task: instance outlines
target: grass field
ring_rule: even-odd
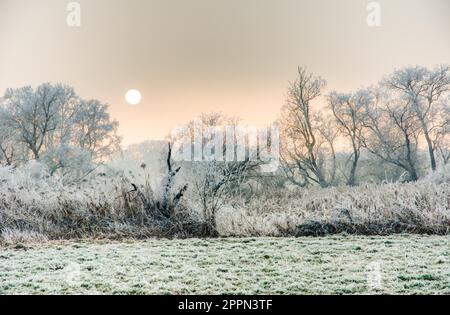
[[[0,249],[0,294],[7,294],[450,294],[450,237],[403,235],[387,237],[365,237],[339,236],[320,238],[261,238],[198,240],[156,240],[120,242],[59,242],[27,247],[21,246]]]

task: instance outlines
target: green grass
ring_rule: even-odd
[[[54,243],[32,246],[28,249],[0,248],[0,294],[7,294],[450,294],[450,237],[402,235],[386,237],[365,237],[339,236],[319,238],[264,238],[197,240],[156,240],[120,242],[91,242],[87,241]],[[375,278],[378,282],[372,286],[367,280]],[[378,266],[380,273],[372,272],[374,266]]]

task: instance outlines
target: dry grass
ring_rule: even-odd
[[[47,176],[38,165],[17,169],[0,168],[0,243],[8,244],[18,242],[88,238],[103,238],[118,239],[130,237],[140,239],[153,236],[164,237],[203,237],[204,223],[200,204],[188,192],[171,211],[170,220],[160,220],[155,214],[159,208],[151,205],[160,204],[163,192],[157,187],[152,188],[147,184],[138,185],[138,191],[131,192],[132,188],[130,179],[116,174],[98,174],[83,182],[69,185],[58,178]],[[429,178],[413,183],[364,184],[357,187],[339,187],[324,189],[318,188],[276,191],[267,195],[255,196],[247,202],[241,202],[235,198],[229,199],[217,213],[217,227],[221,236],[284,236],[323,235],[344,232],[353,234],[382,235],[397,233],[448,234],[450,230],[450,172],[448,169]]]
[[[251,200],[249,204],[229,206],[223,210],[219,221],[221,233],[225,235],[245,236],[250,235],[283,236],[289,235],[294,236],[323,235],[344,232],[353,234],[374,235],[384,235],[404,232],[426,234],[448,234],[450,230],[450,182],[434,178],[411,183],[366,184],[356,187],[341,187],[322,189],[297,190],[276,195],[262,196]]]

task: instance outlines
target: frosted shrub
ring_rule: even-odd
[[[450,163],[449,165],[441,166],[441,168],[436,172],[430,174],[422,180],[428,182],[440,184],[443,183],[450,183]]]
[[[19,168],[4,167],[0,169],[0,241],[4,244],[52,239],[90,238],[95,237],[117,238],[174,237],[208,236],[201,233],[203,227],[202,206],[188,188],[190,183],[176,183],[166,176],[155,188],[148,182],[153,173],[141,166],[141,174],[121,172],[110,169],[106,172],[99,171],[79,182],[69,184],[57,175],[51,176],[44,166],[33,161]],[[341,187],[297,189],[278,189],[270,193],[258,194],[247,200],[241,200],[237,197],[228,196],[217,215],[217,232],[223,236],[288,236],[321,235],[344,232],[348,233],[374,235],[407,232],[412,233],[448,234],[450,230],[450,182],[448,169],[413,183],[364,184],[354,187]],[[175,176],[176,167],[167,176]]]
[[[320,235],[343,232],[355,234],[386,234],[406,232],[415,233],[448,234],[450,230],[450,184],[449,180],[441,182],[443,177],[437,174],[432,177],[413,183],[366,184],[355,187],[338,187],[323,189],[300,189],[288,192],[283,195],[263,196],[253,199],[250,203],[241,205],[233,216],[228,214],[233,212],[228,209],[226,215],[220,215],[220,221],[221,232],[227,235],[241,235],[243,230],[248,230],[250,224],[253,235],[285,236],[290,235]]]

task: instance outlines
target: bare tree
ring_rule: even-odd
[[[414,112],[409,101],[410,100],[392,99],[388,93],[378,89],[373,98],[374,102],[367,104],[364,115],[364,125],[367,131],[361,139],[363,146],[370,152],[379,158],[386,162],[397,166],[405,170],[408,174],[408,180],[414,181],[418,180],[418,137],[421,127],[417,125]]]
[[[437,149],[439,155],[438,155],[443,165],[447,165],[450,161],[450,95],[448,95],[447,98],[442,100],[441,105],[443,109],[442,112],[442,126],[435,131],[435,136],[434,145]]]
[[[200,119],[192,121],[172,135],[172,141],[187,141],[192,149],[202,151],[193,159],[185,162],[183,166],[188,172],[189,180],[193,183],[194,193],[197,197],[200,204],[205,222],[203,235],[218,236],[216,217],[218,212],[228,197],[230,196],[244,184],[250,176],[254,176],[259,169],[260,162],[249,155],[251,150],[246,150],[246,156],[242,159],[237,160],[237,149],[238,143],[237,138],[238,120],[235,118],[231,118],[219,113],[212,113],[210,114],[203,114]],[[226,133],[226,128],[232,128],[231,138],[227,138],[230,134],[223,137],[216,138],[216,132]],[[230,160],[226,159],[229,148],[234,154],[236,159]],[[189,158],[194,157],[190,154]]]
[[[73,123],[73,136],[74,146],[78,147],[85,150],[90,153],[94,161],[100,161],[121,149],[120,148],[121,139],[117,134],[117,130],[119,125],[118,121],[112,120],[108,112],[108,106],[97,100],[91,100],[87,101],[81,100],[78,105],[79,107],[74,116]]]
[[[439,133],[442,129],[445,122],[442,118],[443,110],[440,106],[440,100],[450,89],[450,67],[442,65],[432,70],[417,66],[415,67],[410,67],[398,70],[384,80],[382,83],[395,92],[397,97],[408,101],[419,124],[427,146],[431,169],[435,171],[437,166],[435,154],[437,147],[440,143],[435,143],[440,139]]]
[[[235,188],[243,183],[257,167],[257,162],[253,162],[247,159],[246,161],[234,162],[224,162],[215,160],[206,162],[194,162],[193,169],[196,176],[194,180],[196,191],[200,199],[205,220],[207,224],[205,234],[210,235],[217,236],[217,226],[216,219],[217,213],[224,204],[225,200]]]
[[[0,165],[5,165],[9,166],[13,164],[16,158],[18,158],[18,154],[17,149],[18,151],[18,146],[15,142],[15,136],[14,131],[3,125],[0,125]]]
[[[286,103],[282,110],[282,116],[280,120],[282,141],[281,157],[284,162],[284,170],[290,181],[299,186],[304,186],[310,183],[317,183],[322,187],[326,187],[332,185],[335,179],[335,164],[328,172],[326,166],[327,152],[334,154],[334,148],[333,143],[335,137],[326,136],[324,132],[326,129],[331,130],[331,128],[319,128],[323,120],[318,114],[313,111],[311,103],[319,97],[326,83],[322,78],[311,75],[304,69],[299,66],[297,79],[291,83],[288,91]]]
[[[447,133],[445,139],[442,140],[437,147],[438,153],[443,165],[448,165],[446,164],[450,163],[450,133]]]
[[[25,147],[20,157],[16,156],[14,161],[27,161],[31,159],[41,160],[50,164],[51,172],[69,167],[73,162],[78,170],[81,162],[100,161],[119,149],[120,139],[117,135],[118,123],[110,118],[106,105],[94,100],[86,101],[77,96],[72,88],[62,85],[53,85],[46,82],[35,89],[28,87],[16,89],[10,89],[6,91],[0,114],[0,120],[5,138],[18,147]],[[3,141],[0,150],[11,162],[12,156],[11,148],[6,147],[7,142]]]
[[[362,141],[361,141],[364,129],[364,125],[363,118],[365,109],[371,101],[370,93],[364,90],[361,90],[353,94],[345,94],[334,92],[330,93],[328,97],[328,105],[333,114],[340,132],[344,137],[350,141],[352,149],[352,153],[350,157],[351,163],[350,171],[347,177],[347,184],[351,186],[356,185],[356,174],[359,160],[361,155]]]
[[[45,147],[46,140],[51,132],[56,130],[58,122],[58,112],[63,103],[67,102],[74,97],[74,93],[72,89],[64,86],[52,86],[49,84],[43,84],[34,91],[31,87],[26,87],[15,90],[8,89],[5,95],[6,111],[2,118],[6,118],[3,123],[10,128],[16,130],[20,141],[26,145],[31,152],[34,159],[39,159],[41,152]]]

